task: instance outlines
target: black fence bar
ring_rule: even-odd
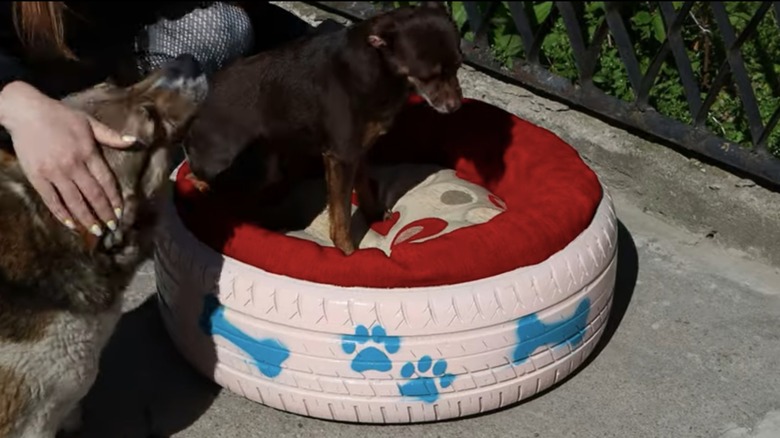
[[[686,16],[691,10],[695,2],[689,1],[684,3],[680,10],[676,14],[671,2],[659,2],[659,8],[663,15],[666,26],[667,40],[663,43],[669,46],[672,52],[676,65],[680,72],[680,76],[689,108],[690,114],[696,114],[700,109],[702,104],[700,95],[701,91],[696,81],[690,60],[686,53],[682,37],[681,30],[682,24]]]
[[[588,2],[553,2],[544,20],[537,20],[533,8],[547,2],[504,2],[521,41],[523,56],[516,57],[510,67],[501,63],[493,53],[488,35],[492,17],[502,5],[498,2],[462,2],[467,18],[466,23],[474,37],[464,40],[462,45],[467,64],[509,82],[515,82],[630,129],[636,129],[714,162],[774,187],[780,187],[780,159],[769,152],[767,145],[780,120],[780,103],[771,112],[771,116],[764,122],[741,50],[748,39],[757,37],[759,24],[773,11],[780,27],[780,1],[761,3],[742,29],[737,30],[731,23],[723,2],[689,2],[640,2],[654,6],[652,10],[662,18],[664,37],[656,54],[643,72],[629,27],[637,2],[603,2],[603,16],[588,40],[583,13]],[[695,74],[683,39],[682,26],[695,7],[708,8],[715,24],[708,31],[717,32],[722,44],[717,48],[724,53],[713,79],[705,85]],[[735,85],[742,107],[742,115],[749,131],[750,147],[729,141],[705,126],[720,92]],[[674,67],[679,75],[684,99],[690,114],[690,124],[668,117],[649,104],[649,97],[664,63]],[[607,41],[616,48],[634,96],[630,102],[603,92],[593,82],[593,75],[603,47]],[[562,20],[577,70],[577,77],[572,80],[556,74],[542,62],[542,46],[556,20]],[[354,20],[361,20],[393,7],[393,2],[306,2]],[[708,88],[706,95],[702,96],[701,88]],[[774,90],[780,89],[780,84],[775,84]],[[771,96],[779,102],[780,96]]]
[[[728,15],[722,2],[711,2],[712,11],[725,43],[728,48],[726,52],[727,60],[739,90],[739,95],[745,108],[753,139],[756,144],[763,129],[760,113],[756,99],[740,50],[742,46],[751,35],[755,33],[759,23],[771,6],[771,2],[764,2],[738,37],[736,36],[733,28],[729,21]]]
[[[495,3],[487,6],[492,9],[484,14],[480,13],[478,3],[473,1],[463,2],[468,18],[469,23],[475,34],[475,41],[480,44],[484,45],[488,44],[486,29],[486,19],[490,16]]]
[[[623,2],[605,2],[606,10],[606,19],[615,40],[619,53],[627,72],[628,77],[632,86],[635,91],[639,89],[642,75],[638,60],[624,22],[623,11],[630,4]]]
[[[529,62],[538,63],[538,50],[534,51],[533,41],[536,39],[532,29],[529,17],[525,9],[525,5],[520,2],[510,2],[509,6],[513,21],[515,22],[521,36],[521,40],[526,54],[526,58]]]

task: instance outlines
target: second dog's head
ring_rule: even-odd
[[[463,97],[457,74],[463,60],[460,44],[460,35],[443,2],[422,2],[421,6],[400,8],[374,17],[369,24],[368,44],[379,50],[395,73],[406,77],[416,90],[433,108],[442,113],[450,113],[459,109]]]
[[[134,85],[124,87],[108,84],[102,84],[66,97],[63,102],[72,107],[83,111],[122,135],[135,137],[138,141],[129,148],[121,149],[102,146],[102,153],[117,182],[124,206],[117,230],[94,240],[89,233],[84,233],[85,244],[90,251],[99,247],[112,250],[115,263],[130,269],[151,251],[153,231],[157,223],[159,204],[171,169],[172,147],[176,146],[188,128],[191,120],[208,92],[207,80],[199,64],[191,55],[181,55]]]
[[[103,155],[116,178],[125,201],[130,195],[138,201],[142,198],[151,198],[163,184],[170,169],[170,149],[181,139],[200,103],[205,99],[208,89],[207,80],[198,62],[191,55],[181,55],[158,69],[139,82],[128,87],[120,87],[109,84],[103,84],[68,96],[63,100],[67,105],[81,110],[121,134],[135,137],[138,141],[128,149],[102,148]]]

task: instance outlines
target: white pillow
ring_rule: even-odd
[[[392,205],[393,217],[384,226],[392,225],[385,235],[369,228],[356,206],[352,204],[352,233],[359,241],[359,248],[378,248],[390,257],[394,244],[405,242],[423,242],[462,228],[487,222],[505,210],[503,202],[483,187],[458,178],[454,170],[429,165],[404,164],[378,167],[370,172],[378,184],[380,199],[387,205]],[[329,236],[329,222],[326,207],[305,229],[287,232],[288,236],[309,240],[324,246],[333,246]],[[321,202],[322,181],[311,181],[299,186],[291,197],[291,202],[304,202],[308,200]]]

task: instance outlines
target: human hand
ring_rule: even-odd
[[[70,108],[59,101],[48,97],[30,85],[22,82],[14,82],[5,86],[0,94],[0,122],[12,136],[15,151],[22,169],[51,212],[69,228],[75,229],[74,218],[94,235],[99,236],[103,233],[102,223],[113,231],[122,213],[122,199],[118,191],[115,179],[95,142],[117,148],[130,147],[136,138],[123,136],[85,114]]]

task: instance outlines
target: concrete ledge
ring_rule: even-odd
[[[609,188],[627,201],[648,213],[689,231],[701,239],[711,239],[726,247],[741,251],[750,257],[780,266],[780,195],[718,168],[687,157],[665,146],[643,139],[588,115],[571,109],[566,105],[540,97],[520,87],[504,83],[468,68],[462,75],[465,93],[469,96],[489,102],[555,133],[576,148]]]
[[[737,255],[780,267],[780,194],[766,189],[721,169],[687,157],[667,147],[638,137],[596,118],[572,109],[564,104],[541,97],[522,87],[500,81],[469,67],[464,67],[460,75],[465,95],[493,104],[533,123],[550,130],[575,147],[598,174],[614,195],[617,203],[625,202],[697,236],[690,244],[696,245],[703,240],[709,240]],[[329,17],[344,24],[349,20],[299,2],[272,2],[314,25]]]

